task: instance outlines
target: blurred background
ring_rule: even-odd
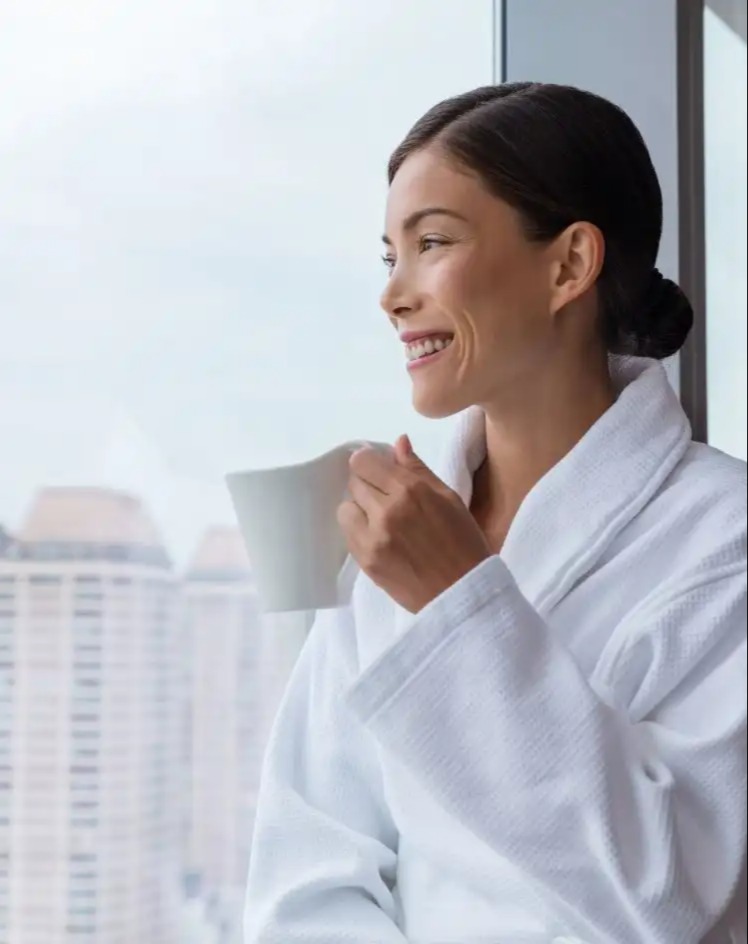
[[[746,459],[746,0],[572,0],[464,0],[352,3],[338,0],[1,0],[0,13],[0,944],[237,944],[262,751],[280,696],[314,614],[258,615],[249,562],[235,528],[222,475],[233,469],[305,459],[352,437],[391,441],[407,430],[426,461],[434,461],[451,421],[426,421],[412,411],[402,352],[376,302],[385,276],[379,257],[388,154],[420,114],[441,98],[507,78],[578,84],[612,98],[628,110],[645,134],[662,179],[667,219],[660,264],[694,299],[698,322],[686,350],[668,366],[699,438]]]

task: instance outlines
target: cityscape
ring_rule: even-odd
[[[0,527],[0,944],[240,944],[242,904],[263,748],[288,675],[308,629],[308,614],[259,615],[247,557],[238,531],[225,527],[208,528],[184,571],[177,573],[148,512],[137,496],[102,488],[54,488],[39,490],[17,534]]]

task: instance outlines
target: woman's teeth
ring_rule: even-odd
[[[422,341],[418,341],[411,344],[406,345],[406,356],[408,361],[413,361],[425,356],[438,352],[449,346],[454,338],[434,339],[429,338]]]

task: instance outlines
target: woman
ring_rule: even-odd
[[[479,89],[437,105],[418,122],[390,160],[385,258],[390,275],[381,304],[406,345],[416,410],[429,417],[463,413],[439,476],[424,465],[401,436],[390,459],[368,448],[351,457],[351,500],[340,506],[339,521],[361,570],[350,607],[320,614],[292,675],[266,754],[251,861],[245,924],[247,944],[489,944],[575,941],[590,944],[723,944],[738,939],[734,907],[746,853],[745,737],[746,482],[744,465],[692,440],[689,423],[659,361],[679,350],[691,328],[692,309],[680,289],[655,269],[662,224],[661,192],[647,149],[630,119],[611,103],[573,88],[526,83]]]

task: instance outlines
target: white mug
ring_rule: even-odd
[[[357,449],[367,446],[392,454],[389,444],[351,440],[314,459],[294,465],[229,473],[226,480],[240,528],[250,557],[261,610],[266,613],[318,609],[340,606],[349,602],[356,571],[355,561],[349,557],[343,534],[337,522],[337,507],[348,496],[349,458]]]

